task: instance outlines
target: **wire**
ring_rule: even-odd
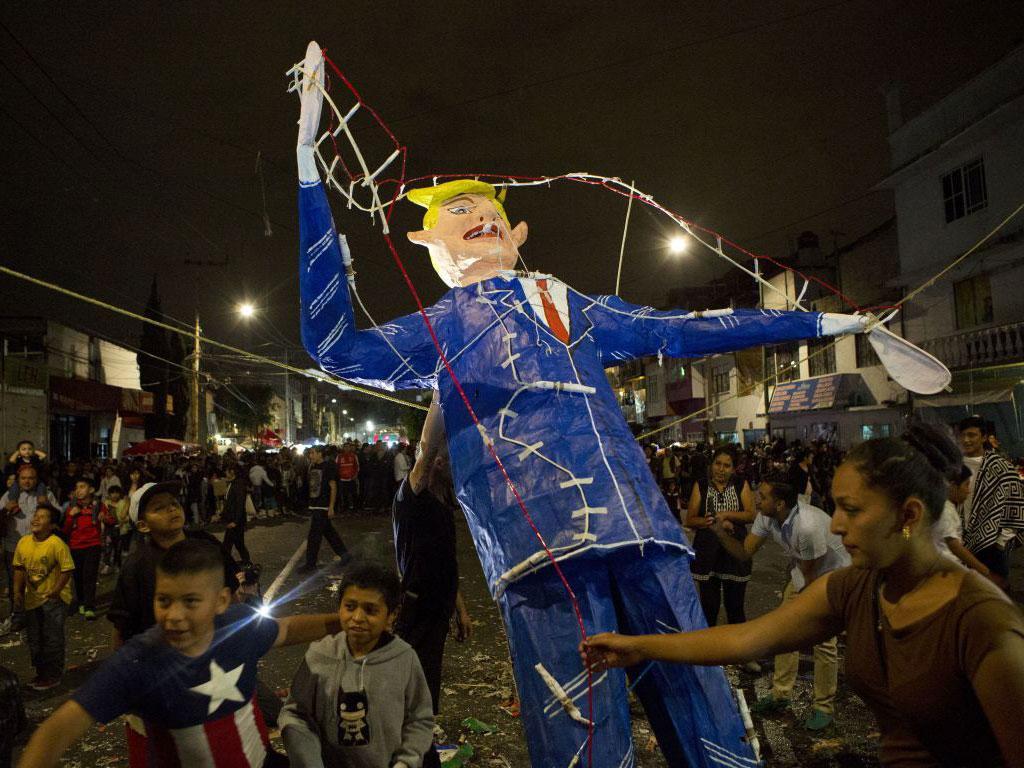
[[[892,319],[902,306],[913,299],[970,256],[1002,229],[1024,209],[1024,203],[1022,203],[995,227],[969,248],[934,275],[909,293],[892,307],[890,312],[881,318],[875,317],[865,328],[863,332],[867,333],[874,327]],[[689,421],[706,413],[720,404],[740,397],[738,392],[718,399],[701,409],[638,436],[635,440],[639,441],[652,436],[684,422]],[[797,363],[802,363],[827,352],[835,346],[843,336],[840,336],[798,360]],[[754,382],[750,388],[764,386],[777,377],[777,373]]]
[[[403,406],[427,412],[428,407],[359,385],[339,377],[333,377],[326,374],[312,375],[309,371],[240,349],[231,345],[200,335],[200,339],[203,343],[245,356],[252,360],[275,366],[296,374],[346,388]],[[137,313],[71,290],[59,285],[12,269],[0,264],[0,272],[36,285],[79,300],[192,339],[195,338],[194,333],[144,316]]]

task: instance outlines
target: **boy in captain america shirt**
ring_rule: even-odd
[[[340,631],[338,614],[295,616],[279,619],[261,618],[245,605],[231,604],[230,591],[224,586],[223,561],[219,549],[205,542],[185,540],[169,548],[158,565],[154,609],[158,625],[128,641],[33,734],[19,764],[24,768],[56,766],[63,753],[96,722],[106,723],[128,712],[141,717],[148,731],[146,764],[160,768],[167,766],[195,768],[256,768],[274,765],[284,760],[270,749],[266,726],[255,698],[257,661],[273,647],[307,643]]]

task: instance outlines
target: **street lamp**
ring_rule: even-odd
[[[686,251],[688,247],[688,241],[684,236],[678,235],[670,239],[669,246],[670,251],[674,254],[680,254]]]
[[[248,319],[253,317],[255,313],[255,308],[250,302],[244,302],[238,305],[238,310],[239,314],[244,318]]]

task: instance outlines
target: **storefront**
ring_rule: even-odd
[[[51,456],[66,460],[72,458],[109,458],[131,443],[144,440],[143,415],[153,412],[153,394],[139,390],[126,389],[88,380],[51,376],[49,380],[50,414],[49,431]]]
[[[769,409],[772,436],[791,442],[797,440],[805,442],[822,441],[842,447],[848,447],[868,439],[896,434],[900,431],[904,410],[900,407],[887,403],[877,404],[862,376],[856,373],[842,373],[804,379],[777,385],[772,394]]]

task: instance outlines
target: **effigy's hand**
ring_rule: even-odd
[[[324,60],[320,47],[314,40],[308,44],[302,67],[303,71],[300,94],[300,111],[297,147],[311,147],[315,146],[320,120],[323,97],[324,71]]]
[[[605,669],[616,667],[629,667],[637,665],[644,660],[644,656],[637,646],[637,638],[633,636],[623,635],[615,633],[602,633],[593,636],[580,643],[579,650],[583,664],[593,671],[601,671]]]
[[[296,149],[298,173],[300,183],[310,184],[320,181],[315,154],[323,99],[324,61],[319,45],[312,40],[308,45],[305,58],[302,64],[302,73],[300,85],[300,111]]]

